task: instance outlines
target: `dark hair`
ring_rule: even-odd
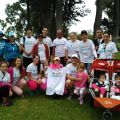
[[[28,30],[32,31],[32,28],[31,27],[27,27],[25,30],[27,33]]]
[[[88,34],[86,30],[82,30],[81,33],[81,35],[85,34],[86,36]]]
[[[39,57],[39,63],[37,65],[37,69],[39,75],[40,72],[41,65],[40,58],[38,55],[34,55],[33,59],[33,61],[35,57]]]
[[[118,77],[120,77],[120,73],[118,73],[115,75],[115,79]]]
[[[23,66],[22,59],[20,57],[16,57],[18,58],[15,58],[13,63],[12,66],[13,67],[17,66],[16,65],[16,63],[15,63],[17,59],[20,59],[21,60],[21,64],[19,68],[20,73],[24,72],[23,71]]]
[[[7,61],[3,61],[1,62],[0,63],[0,68],[1,66],[1,65],[5,63],[8,67],[9,65]]]
[[[102,76],[104,76],[106,79],[106,75],[105,74],[101,74],[100,73],[99,78]]]

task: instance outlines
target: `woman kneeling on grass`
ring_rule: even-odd
[[[10,73],[12,87],[11,88],[12,91],[19,96],[23,96],[23,89],[24,89],[26,85],[25,76],[25,69],[23,67],[22,63],[22,59],[17,57],[14,61],[13,64],[13,66],[8,69],[9,75]]]
[[[0,98],[1,98],[3,102],[2,105],[5,106],[10,106],[11,104],[8,100],[10,88],[11,84],[10,86],[10,74],[7,72],[8,66],[7,62],[4,61],[0,63]]]
[[[42,64],[40,63],[40,59],[38,55],[36,55],[35,57],[34,55],[33,62],[32,63],[28,65],[27,70],[27,74],[28,80],[27,84],[29,88],[31,91],[31,95],[35,95],[34,94],[37,90],[38,89],[39,90],[40,89],[44,91],[46,90],[46,79],[44,78],[42,78],[43,68]]]

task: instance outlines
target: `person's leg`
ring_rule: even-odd
[[[91,63],[85,63],[85,67],[89,75],[90,71]]]
[[[25,87],[27,82],[23,79],[22,79],[18,82],[17,86],[18,86],[23,90]]]
[[[11,88],[13,92],[17,94],[18,96],[22,96],[23,94],[23,92],[21,88],[17,86],[12,86],[12,88]]]
[[[105,95],[106,89],[103,87],[101,87],[100,90],[100,97],[103,97]]]
[[[47,83],[47,82],[46,78],[43,78],[41,84],[40,83],[39,87],[41,90],[46,91]]]
[[[2,105],[4,106],[8,106],[11,105],[9,101],[8,100],[9,94],[10,86],[7,85],[5,86],[0,87],[0,97],[1,97],[3,101]]]
[[[37,82],[34,80],[28,80],[27,82],[28,88],[32,91],[36,91],[38,86]]]
[[[85,89],[86,88],[80,88],[79,92],[80,96],[80,104],[83,104],[83,96]]]

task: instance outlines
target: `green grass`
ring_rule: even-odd
[[[73,100],[69,101],[66,100],[66,98],[58,99],[60,100],[55,100],[46,96],[42,94],[32,97],[27,95],[25,98],[17,98],[13,99],[13,105],[10,107],[4,107],[0,106],[0,120],[101,120],[103,110],[99,108],[96,108],[90,107],[88,103],[88,99],[86,99],[84,104],[83,105],[79,105],[79,101],[78,100],[74,98]],[[120,118],[120,114],[116,113],[113,113],[113,120],[119,120]]]

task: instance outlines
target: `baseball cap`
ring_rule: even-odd
[[[60,58],[58,57],[54,57],[54,62],[56,60],[60,60]]]
[[[0,30],[0,35],[4,36],[5,34],[1,31]]]
[[[79,59],[78,55],[77,54],[74,54],[70,57],[73,58],[78,58]]]
[[[14,36],[14,34],[11,30],[8,34],[8,37],[10,37]]]

